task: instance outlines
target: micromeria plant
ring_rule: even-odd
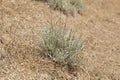
[[[81,38],[77,39],[76,39],[73,31],[72,30],[72,29],[67,30],[63,28],[53,27],[45,27],[42,31],[42,36],[41,34],[42,42],[41,47],[44,54],[44,55],[48,56],[51,60],[57,63],[64,65],[70,64],[71,65],[76,65],[77,62],[79,62],[79,58],[77,56],[81,51],[83,48],[83,41],[82,43]]]

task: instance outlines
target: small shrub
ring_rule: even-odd
[[[41,0],[43,1],[47,1],[50,6],[54,9],[63,11],[65,13],[70,13],[79,12],[77,13],[83,12],[83,11],[85,8],[85,6],[82,0]]]
[[[79,62],[79,58],[77,56],[83,48],[83,41],[82,43],[81,38],[77,39],[75,37],[74,33],[71,29],[69,30],[65,30],[64,28],[52,27],[46,27],[46,28],[42,30],[42,34],[41,36],[42,40],[42,44],[41,46],[42,50],[46,56],[47,56],[53,61],[60,64],[64,65],[68,65],[68,64],[72,65],[76,65],[77,62]]]

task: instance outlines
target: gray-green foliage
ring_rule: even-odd
[[[63,11],[65,13],[70,13],[79,12],[83,12],[83,11],[85,8],[85,6],[82,0],[45,0],[43,1],[47,1],[50,6],[55,9]]]
[[[63,64],[64,64],[64,65],[69,63],[73,65],[75,65],[78,61],[79,63],[79,60],[77,56],[83,48],[83,41],[82,43],[81,38],[77,39],[75,37],[74,33],[71,29],[69,30],[65,30],[64,28],[52,27],[46,27],[46,28],[42,30],[42,36],[41,34],[42,39],[42,43],[41,47],[45,55],[49,57],[52,60],[58,63]]]

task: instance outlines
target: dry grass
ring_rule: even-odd
[[[74,18],[70,16],[68,18],[67,16],[62,14],[58,11],[51,10],[51,8],[48,8],[46,4],[39,2],[28,0],[3,0],[0,4],[0,19],[0,32],[0,80],[55,80],[91,80],[119,80],[120,78],[120,45],[120,30],[119,7],[120,1],[116,0],[103,0],[99,1],[95,0],[86,0],[86,2],[88,6],[88,11],[85,12],[84,15],[76,15]],[[86,40],[86,46],[84,50],[83,51],[84,55],[80,55],[82,58],[79,68],[78,72],[75,72],[74,75],[68,72],[66,67],[61,67],[56,65],[48,59],[40,55],[39,46],[38,48],[39,44],[40,36],[39,38],[40,31],[43,25],[48,24],[48,26],[51,22],[51,20],[59,25],[65,25],[65,24],[71,28],[79,34],[82,34],[84,40]]]

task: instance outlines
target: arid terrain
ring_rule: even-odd
[[[74,16],[68,15],[66,15],[59,11],[51,9],[46,3],[40,1],[30,0],[0,0],[0,80],[120,80],[120,0],[85,0],[85,2],[86,10],[81,14],[77,14],[77,12]],[[82,39],[83,39],[85,43],[85,47],[81,54],[81,57],[80,66],[76,75],[71,74],[67,71],[65,67],[55,66],[55,63],[40,54],[41,52],[39,48],[40,44],[40,32],[43,27],[51,24],[55,24],[59,26],[64,26],[68,28],[72,28],[77,34],[78,35],[82,35]]]

